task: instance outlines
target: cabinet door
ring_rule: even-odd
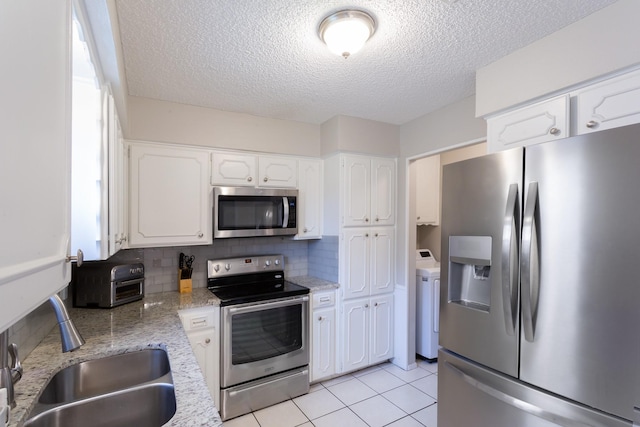
[[[372,297],[370,304],[370,355],[369,364],[375,364],[393,357],[393,295],[389,294],[382,296]]]
[[[343,302],[341,331],[342,337],[342,372],[352,371],[363,368],[369,365],[369,299],[359,299],[361,300]]]
[[[194,245],[212,244],[212,226],[210,218],[211,192],[208,184],[209,170],[209,151],[184,148],[166,147],[148,144],[132,144],[130,157],[131,171],[130,247],[139,247]]]
[[[343,225],[347,226],[370,225],[370,198],[371,190],[370,167],[370,161],[369,157],[345,155],[343,159],[344,180],[343,209]]]
[[[312,317],[312,344],[311,367],[311,376],[310,380],[314,381],[331,376],[335,373],[336,335],[336,315],[335,306],[319,309],[314,309]]]
[[[380,225],[393,225],[395,222],[395,160],[389,159],[371,159],[371,225],[375,226]]]
[[[297,211],[298,215],[298,233],[295,239],[301,239],[320,238],[322,235],[322,213],[323,185],[322,164],[320,160],[298,160],[298,190],[299,190]]]
[[[576,99],[577,114],[575,134],[583,134],[633,124],[640,122],[640,70],[635,72],[616,78],[607,81],[577,94]]]
[[[3,82],[0,121],[3,139],[0,148],[0,196],[2,201],[0,229],[0,331],[3,331],[44,302],[53,294],[68,285],[72,271],[66,260],[69,248],[70,228],[70,193],[71,53],[71,2],[64,0],[33,0],[16,2],[3,2],[1,7],[0,44],[4,66],[0,68],[0,78]]]
[[[257,185],[256,180],[256,157],[252,155],[221,153],[214,152],[212,155],[212,161],[211,184],[223,186],[253,186]]]
[[[216,334],[214,329],[207,329],[203,330],[190,332],[187,334],[190,344],[208,387],[210,393],[215,404],[219,404],[219,362],[217,364],[219,348],[216,344]]]
[[[487,120],[488,144],[488,152],[494,152],[507,149],[546,142],[570,136],[569,117],[569,95],[564,95],[511,112],[491,118]]]
[[[344,246],[340,252],[344,258],[342,264],[345,268],[341,268],[343,278],[341,282],[344,286],[341,287],[342,292],[345,299],[369,296],[370,291],[369,287],[370,273],[370,242],[371,238],[369,229],[363,228],[356,228],[352,229],[344,229],[342,235],[341,244]]]
[[[369,233],[370,249],[370,295],[392,292],[394,287],[394,271],[393,269],[394,263],[395,227],[380,227],[378,228],[372,228]]]
[[[115,108],[113,97],[109,94],[108,98],[108,149],[109,161],[108,228],[108,252],[110,257],[118,251],[126,247],[126,233],[125,222],[126,212],[125,149],[122,132]]]
[[[415,165],[416,169],[416,223],[419,225],[439,225],[440,203],[440,156],[437,155],[417,160]]]
[[[297,187],[298,166],[295,158],[282,157],[260,156],[258,159],[259,180],[256,184],[262,187],[293,188]]]

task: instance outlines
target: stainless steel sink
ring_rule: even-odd
[[[82,362],[68,367],[56,373],[46,386],[39,399],[39,403],[52,404],[67,402],[120,390],[160,378],[170,373],[170,368],[167,353],[160,349],[149,349]]]
[[[49,427],[90,425],[94,427],[103,426],[129,426],[154,427],[163,425],[172,418],[176,410],[176,402],[174,388],[167,353],[159,348],[139,351],[82,362],[63,369],[54,376],[45,387],[42,393],[24,426],[34,427],[43,426]]]

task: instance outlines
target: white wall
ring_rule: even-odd
[[[640,39],[640,26],[637,21],[640,14],[640,0],[621,0],[585,18],[492,63],[478,70],[476,76],[476,115],[482,116],[566,89],[570,87],[621,69],[640,63],[640,49],[637,44]]]
[[[396,249],[397,263],[396,274],[395,307],[394,364],[407,369],[415,364],[415,264],[416,225],[414,216],[410,215],[411,209],[410,203],[416,203],[408,197],[410,190],[410,171],[407,167],[411,158],[416,158],[426,154],[433,154],[474,141],[480,141],[486,138],[486,121],[475,118],[475,97],[472,96],[416,119],[400,127],[400,154],[398,162],[397,243]]]
[[[126,139],[163,142],[221,148],[276,153],[316,157],[320,157],[320,125],[267,118],[151,99],[136,97],[128,97],[128,130],[125,134]]]
[[[322,145],[321,152],[324,157],[336,152],[353,152],[381,156],[397,157],[399,153],[399,127],[395,125],[348,116],[336,116],[321,125]]]

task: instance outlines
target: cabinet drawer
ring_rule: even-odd
[[[312,306],[315,310],[315,308],[326,307],[335,305],[335,292],[322,292],[318,293],[313,293],[313,301]]]
[[[217,324],[215,317],[216,311],[212,309],[194,309],[190,310],[179,311],[179,314],[184,328],[186,332],[208,328],[215,328],[216,322]]]

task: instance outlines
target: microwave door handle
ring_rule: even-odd
[[[282,198],[283,202],[283,223],[282,228],[286,228],[288,224],[289,220],[289,206],[288,197],[285,196]]]

